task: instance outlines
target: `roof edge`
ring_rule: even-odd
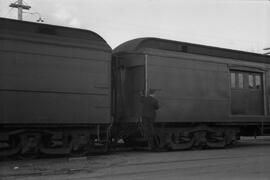
[[[172,40],[164,39],[153,37],[146,37],[142,38],[139,38],[131,40],[128,41],[120,45],[113,50],[114,53],[129,52],[142,52],[142,50],[148,48],[164,50],[172,51],[177,52],[182,52],[195,54],[212,56],[217,57],[231,58],[236,59],[251,60],[255,57],[265,61],[267,60],[269,64],[270,62],[270,56],[262,54],[243,51],[239,50],[229,49],[224,48],[205,45],[191,43]]]
[[[105,39],[97,33],[93,31],[90,30],[77,28],[64,26],[49,24],[32,22],[28,21],[21,21],[13,19],[6,18],[0,17],[0,23],[4,23],[8,26],[9,22],[11,24],[13,23],[29,25],[36,26],[38,29],[38,27],[51,28],[55,28],[63,30],[67,30],[80,32],[85,33],[89,33],[93,35],[98,39],[102,41],[107,44],[110,49],[112,49]],[[69,37],[72,38],[85,39],[82,37],[77,36],[75,37]]]

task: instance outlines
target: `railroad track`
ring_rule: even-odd
[[[234,148],[227,149],[211,150],[175,151],[158,153],[142,151],[134,151],[128,150],[120,152],[116,152],[108,155],[94,156],[79,158],[68,158],[48,159],[30,160],[24,161],[0,162],[0,167],[11,164],[15,165],[18,162],[20,170],[13,170],[8,173],[3,174],[4,169],[0,175],[3,179],[34,179],[42,177],[42,179],[98,179],[133,179],[137,177],[147,177],[147,178],[160,176],[165,178],[165,175],[174,174],[180,174],[186,177],[188,177],[194,174],[223,173],[223,170],[233,173],[237,169],[249,172],[265,170],[266,171],[270,162],[270,142],[264,141],[258,148],[257,143],[249,143],[245,141]],[[32,166],[32,171],[29,164]]]

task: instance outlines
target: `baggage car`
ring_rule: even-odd
[[[114,77],[116,84],[114,87],[116,121],[120,126],[119,130],[127,142],[137,142],[144,132],[135,131],[136,124],[140,121],[140,117],[142,105],[140,102],[140,91],[147,91],[151,88],[157,90],[156,96],[160,103],[161,108],[157,112],[157,118],[155,124],[156,135],[158,138],[157,147],[168,147],[174,149],[187,149],[193,147],[223,147],[233,143],[238,139],[240,135],[252,135],[261,134],[266,131],[269,123],[270,60],[269,56],[219,48],[154,38],[142,38],[129,41],[121,45],[114,50],[113,59],[113,65],[115,73]]]

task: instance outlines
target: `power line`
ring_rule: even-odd
[[[38,22],[44,22],[44,20],[42,18],[40,13],[38,12],[22,12],[25,13],[32,15],[37,15],[38,17],[37,23]]]
[[[4,17],[8,17],[11,12],[14,8],[10,8],[9,10]]]
[[[270,47],[266,48],[262,49],[264,50],[266,50],[269,51],[263,54],[265,55],[270,55],[270,50],[269,52],[270,49]]]
[[[22,10],[29,10],[31,7],[29,4],[22,0],[18,0],[15,2],[10,4],[9,7],[11,7],[13,10],[13,8],[17,8],[18,10],[18,20],[23,20],[23,13],[29,14],[31,15],[38,16],[38,18],[37,22],[44,22],[44,20],[42,18],[40,13],[38,12],[26,12]]]

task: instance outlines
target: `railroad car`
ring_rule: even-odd
[[[0,156],[5,156],[17,154],[21,154],[25,156],[31,156],[40,152],[47,154],[78,154],[88,148],[99,147],[106,144],[111,124],[111,58],[112,50],[102,37],[92,31],[42,24],[18,21],[0,18],[0,137]]]
[[[156,147],[159,148],[182,149],[188,149],[194,147],[223,147],[234,143],[242,135],[258,135],[266,132],[269,127],[269,104],[270,82],[270,56],[206,46],[154,38],[140,38],[123,43],[113,51],[113,60],[114,84],[113,88],[114,100],[115,124],[118,124],[118,131],[126,142],[135,143],[141,143],[144,132],[138,127],[141,120],[140,116],[142,105],[140,101],[140,91],[146,92],[151,88],[157,91],[156,95],[161,107],[157,112],[157,118],[155,122],[155,129],[157,138]]]
[[[154,38],[144,38],[132,40],[121,45],[113,51],[103,38],[94,32],[72,28],[18,21],[0,18],[0,157],[18,154],[30,157],[40,154],[71,154],[76,155],[95,150],[104,151],[109,143],[122,139],[128,144],[148,145],[141,127],[141,111],[142,105],[139,99],[142,91],[146,94],[150,88],[157,90],[157,97],[161,106],[157,113],[157,118],[154,124],[156,139],[155,146],[159,149],[188,149],[194,147],[222,147],[232,144],[242,135],[258,135],[263,134],[269,130],[270,56],[263,55]]]

